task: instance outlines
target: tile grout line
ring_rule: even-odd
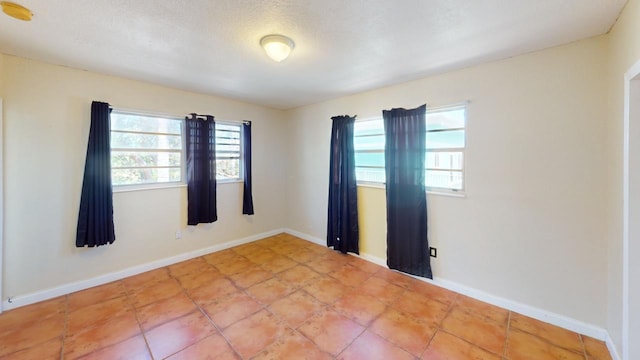
[[[440,321],[436,324],[436,330],[432,336],[430,338],[425,349],[424,350],[420,355],[421,359],[423,357],[426,352],[427,352],[433,341],[438,332],[442,331],[446,332],[442,327],[442,325],[444,321],[449,315],[455,306],[459,294],[456,294],[456,295],[448,306],[447,311]]]
[[[131,298],[128,290],[124,283],[122,283],[123,288],[124,286],[125,291],[125,295],[128,301],[127,301],[129,305],[133,311],[137,323],[140,330],[140,336],[141,334],[144,341],[151,359],[155,359],[153,353],[146,337],[146,334],[142,326],[138,317],[138,313],[137,310],[133,304],[133,302]],[[127,339],[122,342],[129,340]]]
[[[242,357],[239,353],[228,340],[224,335],[222,330],[213,320],[206,311],[206,310],[201,307],[200,304],[195,301],[188,292],[186,288],[184,288],[178,279],[173,276],[169,270],[169,275],[175,279],[179,284],[184,295],[188,297],[196,307],[199,312],[206,318],[218,333],[217,335],[221,336],[227,344],[236,355],[242,359]],[[185,348],[179,350],[175,353],[166,357],[169,357],[174,355],[197,344],[198,343],[209,337],[214,336],[214,333],[190,345]],[[201,256],[202,260],[209,266],[215,270],[219,272],[215,266],[207,261],[203,256]],[[220,273],[226,280],[227,275]],[[230,293],[227,297],[231,295]],[[190,314],[186,314],[185,316]]]
[[[510,311],[509,310],[508,314],[505,343],[503,350],[502,358],[507,360],[507,353],[509,342],[509,337],[511,330],[511,320],[512,312]]]
[[[583,351],[583,354],[585,358],[585,360],[588,360],[587,352],[586,350],[586,346],[584,342],[583,336],[582,334],[578,334]]]
[[[64,352],[66,339],[67,327],[68,320],[69,314],[69,294],[65,295],[65,314],[64,318],[63,331],[61,340],[60,359],[64,360]]]
[[[524,333],[533,337],[545,343],[554,347],[559,348],[574,354],[580,354],[580,351],[576,351],[576,349],[569,348],[564,345],[557,344],[552,341],[551,340],[541,336],[537,333],[521,328],[515,328],[520,332]],[[577,332],[555,326],[551,324],[543,322],[543,321],[532,318],[535,321],[543,324],[546,326],[550,326],[561,329],[561,330],[569,332],[578,336],[581,345],[583,350],[581,355],[586,355],[586,351],[582,339],[583,335]],[[519,315],[527,317],[525,315],[519,314]],[[514,314],[518,314],[517,312]]]
[[[225,329],[240,321],[246,319],[263,310],[268,311],[267,306],[263,304],[255,298],[243,288],[237,286],[231,278],[232,274],[228,275],[220,272],[215,266],[215,265],[205,260],[208,265],[212,267],[221,274],[223,278],[231,282],[235,288],[256,302],[261,308],[236,320],[234,323],[230,324],[224,329],[218,326],[209,315],[204,308],[203,308],[194,300],[191,297],[188,293],[186,294],[192,301],[204,316],[211,322],[218,332],[218,333],[225,341],[231,349],[239,358],[244,359],[244,358],[228,339],[224,333]],[[248,258],[236,252],[237,255],[246,259],[251,262]],[[224,297],[226,298],[231,296],[234,294],[229,294]],[[265,280],[258,283],[261,283],[268,280]],[[231,251],[234,248],[230,248]],[[225,263],[223,260],[221,263]],[[258,284],[257,283],[251,286]],[[196,345],[194,344],[190,346]]]

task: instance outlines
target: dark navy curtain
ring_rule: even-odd
[[[215,137],[215,126],[214,117],[209,115],[203,117],[193,114],[185,118],[186,142],[188,202],[188,225],[196,225],[200,223],[211,223],[217,221],[216,186]]]
[[[357,202],[357,188],[355,172],[354,127],[355,117],[343,116],[332,117],[332,129],[330,149],[330,179],[328,207],[327,246],[344,253],[350,252],[359,254],[359,236]]]
[[[387,264],[390,269],[395,269],[403,272],[428,278],[432,278],[427,235],[427,210],[425,180],[426,104],[415,109],[408,110],[400,108],[383,111],[385,138],[385,158],[387,213]]]
[[[76,247],[82,247],[86,246],[91,247],[114,243],[115,239],[113,216],[113,211],[110,146],[110,107],[108,103],[93,101],[91,108],[91,123],[86,156],[76,237]]]
[[[242,141],[244,161],[243,162],[243,178],[244,182],[243,197],[243,214],[250,215],[254,215],[253,199],[252,194],[252,183],[251,160],[251,121],[244,121],[242,128]]]

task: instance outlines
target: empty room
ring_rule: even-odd
[[[640,360],[640,51],[640,0],[570,0],[228,1],[74,1],[16,0],[1,2],[0,31],[0,359],[537,359]]]

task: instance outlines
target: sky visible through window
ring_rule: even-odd
[[[464,106],[428,112],[426,118],[427,124],[425,173],[426,187],[436,189],[463,190],[463,183],[466,112]],[[356,169],[356,176],[358,180],[364,182],[385,183],[384,156],[384,127],[382,118],[368,120],[356,121],[354,129],[355,134],[354,138]]]

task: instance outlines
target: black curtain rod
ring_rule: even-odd
[[[211,116],[209,117],[215,118],[211,115],[206,114],[202,114],[190,113],[191,117],[195,117],[197,119],[203,120],[207,120],[207,117]]]
[[[212,116],[210,117],[215,118],[215,117],[211,115],[206,115],[200,114],[192,113],[188,115],[191,115],[193,118],[194,116],[198,119],[205,120],[207,116]],[[249,120],[243,120],[240,122],[244,124],[249,126],[253,123]],[[235,122],[237,121],[232,121]],[[187,116],[186,118],[188,118]]]

